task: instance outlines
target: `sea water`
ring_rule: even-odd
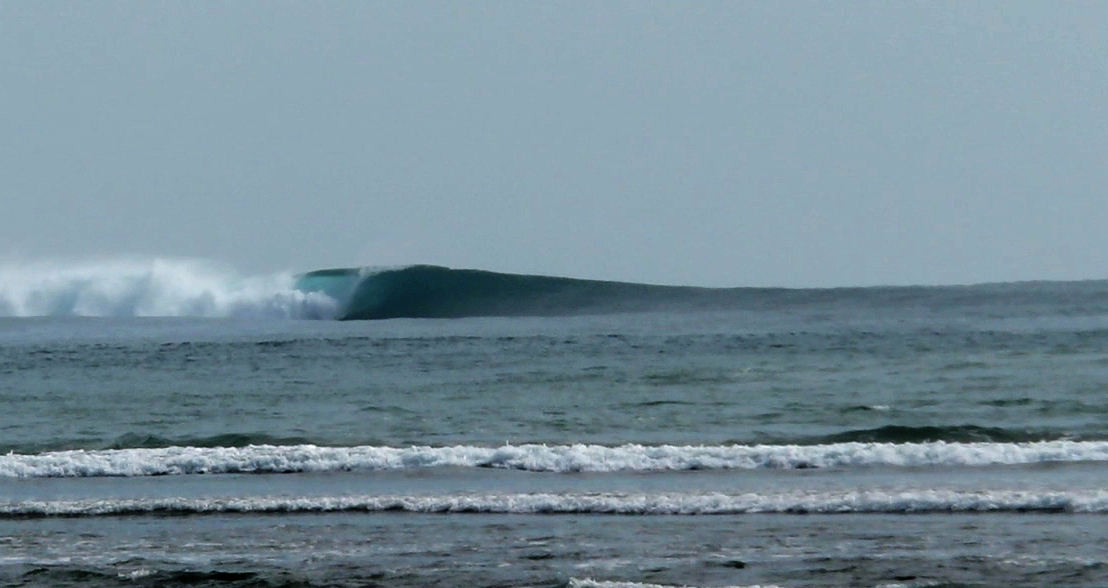
[[[179,307],[183,316],[151,318],[109,296],[91,318],[53,300],[54,316],[0,317],[0,584],[16,586],[772,586],[792,587],[1105,586],[1108,569],[1108,282],[1085,282],[956,288],[743,292],[743,304],[654,305],[639,312],[560,312],[560,316],[483,316],[365,321],[300,320],[285,312],[207,312],[214,308],[274,309],[273,300]],[[279,300],[310,300],[281,290]],[[26,309],[31,295],[6,303]]]

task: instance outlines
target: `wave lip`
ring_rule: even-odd
[[[883,466],[902,467],[1011,465],[1053,462],[1108,461],[1108,441],[1045,441],[1018,443],[845,443],[822,445],[781,445],[647,446],[632,444],[612,447],[599,445],[507,445],[499,447],[460,446],[444,447],[415,446],[404,448],[371,446],[343,447],[250,445],[245,447],[171,447],[142,449],[76,450],[30,454],[0,454],[0,476],[22,478],[179,475],[241,473],[285,473],[395,470],[440,467],[483,467],[553,473],[757,469],[842,468]]]
[[[971,513],[1108,513],[1108,490],[1061,491],[982,490],[917,489],[913,490],[879,490],[769,494],[748,493],[744,494],[624,494],[620,493],[566,494],[549,493],[424,496],[269,497],[104,499],[61,501],[22,501],[0,504],[0,518],[83,517],[137,515],[195,515],[230,513],[253,514],[349,512],[405,512],[414,513],[676,515],[805,514],[882,514]]]

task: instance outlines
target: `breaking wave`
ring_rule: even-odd
[[[124,260],[82,263],[29,263],[0,265],[0,316],[129,316],[263,317],[329,319],[452,318],[475,316],[549,316],[661,310],[773,310],[825,305],[860,304],[870,308],[913,306],[932,309],[999,302],[1017,305],[1045,304],[1054,309],[1082,314],[1108,314],[1108,281],[1058,283],[1040,282],[970,286],[801,289],[771,288],[708,288],[659,285],[519,274],[419,265],[396,268],[341,268],[247,277],[215,264],[198,261],[157,259],[152,261]]]
[[[479,270],[416,265],[391,269],[341,268],[309,272],[297,278],[297,288],[307,292],[322,292],[341,302],[339,318],[355,320],[401,318],[452,318],[474,316],[549,316],[661,310],[767,310],[860,304],[870,308],[910,306],[934,310],[1002,302],[1007,305],[1050,308],[1050,312],[1085,314],[1108,314],[1108,281],[1064,282],[1034,282],[964,286],[919,286],[793,289],[756,287],[716,288],[673,286],[503,273]]]
[[[0,518],[77,517],[136,515],[189,515],[230,513],[270,514],[344,512],[543,514],[680,515],[728,515],[770,513],[797,514],[860,514],[881,513],[896,514],[973,512],[1046,513],[1108,513],[1108,490],[1059,491],[912,489],[810,492],[721,494],[634,494],[612,493],[571,494],[552,493],[424,496],[401,495],[385,496],[298,497],[164,498],[22,501],[0,503]]]
[[[1108,281],[1067,282],[1035,282],[965,286],[921,286],[793,289],[787,288],[708,288],[658,285],[504,273],[423,265],[389,269],[341,268],[309,272],[298,277],[297,288],[307,292],[322,292],[341,302],[341,319],[448,318],[475,316],[549,316],[661,310],[773,310],[847,304],[858,304],[871,308],[908,306],[931,309],[998,303],[1019,306],[1045,305],[1052,312],[1087,314],[1108,314]]]
[[[305,291],[319,291],[343,301],[340,318],[354,320],[402,318],[455,318],[473,316],[495,316],[560,315],[651,310],[659,308],[721,306],[733,305],[741,293],[753,294],[760,289],[718,289],[654,285],[508,273],[418,265],[409,267],[371,271],[357,268],[321,270],[299,276],[297,287]]]
[[[599,445],[508,445],[500,447],[457,446],[445,447],[418,446],[403,448],[370,446],[342,447],[256,445],[243,447],[179,447],[107,450],[75,450],[43,453],[0,455],[0,476],[25,478],[62,477],[139,476],[244,473],[286,473],[397,470],[442,467],[483,467],[538,472],[648,472],[697,470],[839,468],[882,466],[900,467],[1013,465],[1052,462],[1108,461],[1108,441],[1045,441],[1021,443],[846,443],[808,446],[792,445],[648,446],[631,444],[612,447]]]
[[[339,303],[322,292],[306,292],[295,288],[296,276],[286,273],[244,278],[232,271],[202,261],[160,260],[148,261],[118,261],[94,263],[60,264],[35,263],[0,265],[0,316],[60,316],[127,317],[166,316],[327,319],[339,316]]]

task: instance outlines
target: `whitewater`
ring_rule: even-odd
[[[123,259],[95,262],[41,262],[9,263],[0,265],[0,316],[18,317],[54,316],[108,317],[213,317],[321,319],[334,319],[339,313],[338,301],[320,292],[305,292],[295,288],[296,276],[289,272],[258,276],[243,276],[231,269],[212,262],[168,259],[136,260]]]
[[[726,495],[722,494],[594,494],[582,495],[545,493],[502,495],[290,497],[260,497],[217,499],[107,499],[76,501],[33,501],[0,503],[0,517],[17,518],[46,517],[79,517],[140,515],[271,514],[349,512],[355,513],[396,512],[439,514],[546,514],[664,515],[809,514],[898,514],[1015,512],[1020,513],[1108,513],[1108,490],[1053,491],[865,490],[866,491]]]
[[[425,266],[329,268],[251,276],[207,262],[163,259],[64,263],[24,262],[0,267],[0,584],[26,586],[564,586],[616,588],[774,586],[783,588],[1104,585],[1108,470],[1108,285],[1106,281],[830,289],[708,288],[661,286]]]
[[[148,476],[238,473],[282,473],[368,471],[459,467],[496,468],[535,472],[648,472],[729,469],[791,469],[890,466],[900,467],[955,466],[970,467],[979,466],[1108,461],[1108,442],[1057,441],[1018,443],[938,443],[848,443],[808,446],[786,445],[732,446],[619,446],[577,445],[563,446],[527,445],[492,448],[469,446],[435,447],[320,447],[315,445],[223,447],[210,448],[182,447],[90,451],[80,450],[23,455],[12,453],[0,456],[0,476],[29,478],[46,477]]]

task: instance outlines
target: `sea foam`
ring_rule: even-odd
[[[946,512],[1069,513],[1108,513],[1108,490],[1054,491],[915,489],[894,490],[723,494],[629,494],[615,493],[561,494],[555,493],[422,496],[402,495],[377,496],[249,497],[219,498],[158,498],[28,501],[0,502],[0,517],[74,517],[140,515],[191,515],[229,513],[268,514],[343,512],[395,512],[428,513],[671,515],[733,515],[771,513],[790,514],[916,514]]]
[[[231,270],[201,261],[154,259],[75,263],[55,263],[37,262],[0,265],[0,316],[75,316],[120,317],[169,316],[329,319],[337,316],[339,309],[336,301],[322,292],[304,292],[295,288],[295,276],[287,272],[261,276],[241,276]]]
[[[1008,465],[1053,462],[1108,461],[1108,441],[1045,441],[1020,443],[863,443],[857,442],[807,446],[789,445],[646,446],[633,444],[612,447],[599,445],[507,445],[499,447],[461,446],[439,447],[388,447],[370,446],[342,447],[253,445],[244,447],[172,447],[151,449],[77,450],[31,454],[0,454],[0,477],[71,477],[249,473],[280,473],[393,470],[441,467],[485,467],[541,472],[632,472],[776,468],[781,469],[812,468],[967,466]]]
[[[696,587],[685,585],[667,585],[646,583],[611,581],[601,581],[588,578],[571,578],[568,583],[568,588],[694,588]],[[780,588],[779,586],[773,585],[751,585],[747,586],[730,586],[721,588]]]

